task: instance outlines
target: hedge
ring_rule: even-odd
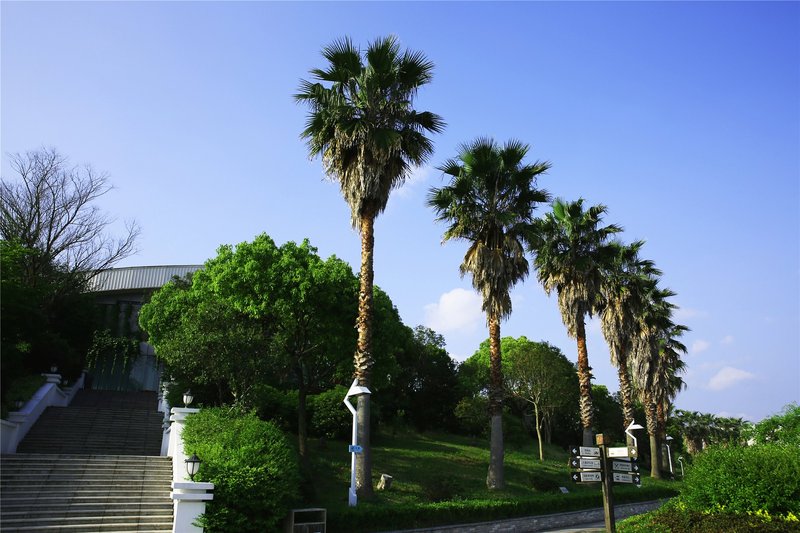
[[[182,435],[187,455],[195,453],[204,461],[195,481],[209,481],[215,484],[213,500],[209,502],[201,522],[207,532],[261,533],[279,530],[280,525],[290,509],[299,503],[300,476],[296,452],[283,432],[272,423],[258,419],[254,413],[240,413],[227,408],[208,408],[188,417]]]

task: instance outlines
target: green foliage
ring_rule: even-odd
[[[460,484],[457,480],[445,473],[441,473],[425,481],[423,485],[424,495],[427,501],[432,502],[440,502],[454,499],[458,495],[461,490]]]
[[[343,386],[337,386],[332,389],[309,398],[309,405],[312,411],[311,420],[311,426],[313,434],[328,439],[345,439],[351,434],[352,416],[343,403],[344,398],[348,389]]]
[[[797,475],[800,470],[800,455],[796,446],[771,444],[746,447],[712,447],[697,456],[691,469],[687,472],[681,499],[691,511],[722,511],[742,513],[764,511],[773,514],[793,513],[800,514],[800,480]]]
[[[800,405],[794,403],[785,406],[781,412],[765,419],[758,423],[752,428],[751,435],[756,442],[761,444],[768,443],[779,443],[800,445]]]
[[[11,382],[8,387],[3,389],[2,396],[2,418],[6,418],[8,412],[16,409],[15,400],[28,401],[38,390],[45,382],[45,377],[40,374],[33,374],[20,377]]]
[[[255,397],[256,412],[259,418],[263,420],[269,420],[284,430],[294,433],[297,433],[298,413],[298,391],[295,390],[283,391],[263,383],[257,385],[254,393]]]
[[[204,409],[188,418],[182,435],[187,453],[195,453],[204,461],[196,480],[214,482],[214,500],[208,503],[202,522],[207,532],[232,532],[230,531],[261,533],[279,530],[280,522],[291,508],[299,502],[298,488],[301,483],[296,453],[286,437],[273,423],[259,420],[254,413],[245,414],[225,408]]]
[[[673,499],[657,510],[632,517],[617,523],[617,532],[622,533],[701,533],[714,532],[737,533],[750,533],[756,531],[760,533],[787,533],[800,531],[800,524],[796,517],[774,517],[766,513],[702,512],[688,509],[679,499]]]
[[[474,437],[482,437],[487,435],[489,426],[488,407],[488,398],[479,396],[462,398],[455,407],[454,414],[458,422],[458,428],[461,433]]]
[[[81,292],[81,286],[63,269],[51,264],[33,273],[29,271],[29,263],[41,255],[39,251],[24,247],[14,242],[0,240],[0,270],[2,274],[0,290],[0,363],[3,367],[0,371],[1,386],[4,391],[14,379],[32,373],[46,372],[55,363],[61,374],[71,379],[77,378],[84,367],[84,356],[89,346],[94,328],[93,305],[90,297]]]

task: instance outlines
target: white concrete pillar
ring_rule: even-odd
[[[176,408],[171,409],[172,416],[169,418],[172,423],[169,436],[169,445],[167,455],[172,457],[173,467],[173,480],[177,482],[184,481],[189,477],[186,471],[185,461],[187,454],[185,453],[182,438],[182,433],[186,418],[190,415],[200,411],[196,408]]]
[[[173,533],[203,533],[203,528],[195,524],[201,515],[205,513],[206,501],[213,500],[213,494],[209,493],[214,487],[213,483],[199,482],[173,482],[171,496],[174,506]]]

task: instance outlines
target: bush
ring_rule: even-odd
[[[440,502],[454,499],[462,489],[457,480],[447,475],[439,474],[424,483],[423,488],[426,499],[431,502]]]
[[[311,431],[313,435],[330,439],[347,439],[352,432],[352,415],[343,403],[343,399],[347,393],[348,389],[339,385],[320,394],[309,397],[308,402],[311,415]]]
[[[766,512],[773,515],[792,513],[800,516],[800,481],[797,476],[800,471],[800,454],[796,446],[776,445],[759,445],[750,447],[739,447],[711,448],[696,457],[693,467],[687,472],[681,499],[690,511],[725,511],[739,513]]]
[[[622,533],[701,533],[714,532],[737,533],[749,533],[755,531],[762,533],[787,533],[800,531],[800,523],[795,519],[788,520],[779,518],[774,518],[764,513],[752,514],[730,513],[711,513],[688,510],[680,501],[672,500],[659,509],[651,512],[635,516],[618,523],[617,532]]]
[[[182,436],[187,454],[195,453],[204,461],[196,480],[209,481],[215,484],[214,499],[209,502],[201,522],[208,532],[257,532],[278,531],[281,522],[290,508],[299,502],[298,488],[300,484],[299,468],[296,453],[286,437],[274,424],[258,419],[254,413],[238,413],[227,408],[210,408],[188,417]]]

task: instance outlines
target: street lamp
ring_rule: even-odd
[[[681,456],[678,456],[677,459],[681,468],[681,476],[683,479],[684,475],[684,471],[683,460]]]
[[[673,477],[674,477],[673,465],[671,455],[670,440],[671,442],[674,438],[668,435],[666,437],[666,444],[668,455],[668,459],[670,472]]]
[[[200,465],[203,461],[194,453],[190,458],[185,459],[185,462],[187,473],[190,477],[191,481],[194,481],[194,477],[199,470]]]
[[[356,485],[356,454],[363,451],[362,447],[357,444],[357,410],[349,401],[349,397],[357,397],[361,395],[367,395],[371,394],[368,388],[357,384],[359,379],[355,378],[343,401],[346,406],[353,416],[353,422],[351,444],[349,448],[351,455],[351,483],[349,491],[349,498],[348,500],[349,506],[356,506],[357,502]]]
[[[636,438],[631,431],[636,430],[644,429],[644,427],[636,423],[632,420],[631,424],[625,429],[625,433],[632,439],[634,443],[634,447],[638,449],[638,442]]]
[[[187,407],[191,404],[193,400],[193,396],[190,390],[188,390],[183,394],[183,398],[184,406]]]

